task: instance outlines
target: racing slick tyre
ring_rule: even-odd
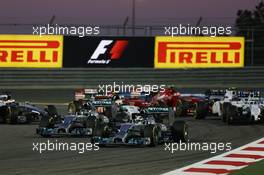
[[[96,119],[97,121],[96,116],[89,116],[87,119],[85,126],[88,128],[91,128],[93,131],[96,127]]]
[[[94,124],[93,125],[92,120],[90,124],[95,126],[94,127],[94,128],[92,132],[92,136],[95,137],[109,137],[110,133],[110,129],[107,123],[104,123],[104,121],[102,121],[102,117],[99,116],[99,117],[94,120]]]
[[[256,123],[255,118],[253,115],[248,118],[250,118],[249,121],[250,119],[249,123],[251,124],[255,124]],[[250,115],[251,115],[251,114],[250,113]]]
[[[188,142],[189,138],[188,133],[188,126],[185,121],[175,121],[173,125],[171,126],[171,130],[172,140],[175,142]]]
[[[70,103],[69,102],[68,109],[68,113],[71,114],[76,114],[74,113],[79,112],[80,106],[80,102],[78,101],[74,101]]]
[[[150,145],[148,146],[154,147],[158,145],[159,141],[159,131],[156,125],[147,125],[144,129],[144,137],[146,137],[150,138]]]
[[[125,123],[130,121],[130,118],[128,114],[124,112],[118,112],[116,116],[115,117],[115,122]]]
[[[55,124],[57,124],[61,123],[61,116],[59,115],[58,114],[57,108],[53,105],[47,105],[45,109],[45,110],[48,114],[49,122],[53,128]],[[41,117],[43,117],[42,115]]]
[[[205,119],[205,116],[206,118],[208,111],[208,107],[207,109],[206,103],[202,102],[196,102],[194,105],[194,113],[193,115],[195,119]]]
[[[58,116],[57,108],[53,105],[47,105],[47,111],[49,115],[50,116],[54,116],[52,117],[57,116]]]
[[[17,124],[17,120],[18,112],[19,112],[17,108],[13,108],[11,109],[10,107],[10,115],[7,116],[6,121],[7,124]]]
[[[11,111],[10,107],[5,106],[1,106],[3,107],[0,107],[0,123],[7,123],[8,119],[9,121],[11,117]]]
[[[226,111],[226,122],[228,125],[232,125],[234,123],[234,119],[237,114],[236,106],[234,106],[230,105],[228,109],[228,111]]]
[[[222,113],[220,117],[221,117],[222,122],[226,122],[227,120],[227,111],[229,111],[230,103],[225,102],[221,105],[221,109]]]

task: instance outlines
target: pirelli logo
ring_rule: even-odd
[[[62,66],[63,39],[63,36],[47,36],[25,35],[0,35],[0,67],[5,67],[38,68],[61,68]]]
[[[210,68],[233,67],[244,67],[244,38],[240,37],[156,37],[155,50],[155,68]]]

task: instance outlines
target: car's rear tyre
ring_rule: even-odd
[[[51,116],[58,116],[58,112],[56,107],[53,105],[47,105],[47,111],[50,117]]]
[[[97,125],[97,118],[94,116],[89,116],[87,120],[86,121],[85,127],[88,128],[92,129],[92,136],[91,134],[92,137],[97,135],[97,132],[99,131],[96,131],[97,127],[96,129]]]
[[[7,123],[8,119],[10,122],[11,114],[11,108],[7,106],[2,106],[0,109],[0,123]]]
[[[6,119],[6,123],[9,124],[17,124],[17,119],[18,121],[17,117],[19,114],[19,110],[17,108],[13,108],[11,109],[10,107],[10,113]]]
[[[88,124],[92,127],[94,127],[92,131],[92,136],[95,137],[101,137],[105,138],[109,137],[110,133],[110,129],[108,125],[108,124],[103,121],[102,117],[98,116],[100,117],[97,118],[92,119],[91,117],[90,124]]]
[[[230,105],[231,107],[230,103],[226,102],[224,102],[221,106],[221,117],[220,115],[222,122],[226,123],[224,122],[227,122],[227,113],[229,110]]]
[[[150,145],[148,146],[154,147],[158,145],[159,141],[159,133],[158,133],[159,131],[156,125],[147,125],[144,129],[144,137],[150,138]]]
[[[79,112],[80,106],[80,102],[78,101],[74,101],[70,103],[69,102],[68,109],[68,113],[70,114],[74,114],[78,112]]]
[[[235,118],[237,114],[236,110],[237,112],[236,106],[234,106],[230,105],[228,109],[228,111],[226,111],[226,122],[229,126],[230,125],[234,124],[234,118]]]
[[[206,105],[208,105],[204,102],[196,102],[194,105],[194,110],[193,117],[198,120],[201,119],[205,119],[208,113],[208,109]]]
[[[175,121],[173,125],[171,126],[171,130],[172,140],[175,142],[180,142],[178,141],[184,142],[188,142],[189,138],[188,124],[187,126],[186,122],[182,121]]]

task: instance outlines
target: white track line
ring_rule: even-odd
[[[230,151],[216,156],[185,167],[168,172],[163,174],[164,175],[212,175],[216,174],[220,175],[229,174],[231,171],[238,170],[247,166],[251,164],[264,159],[264,138],[260,139]],[[234,157],[234,156],[238,156],[239,157]]]

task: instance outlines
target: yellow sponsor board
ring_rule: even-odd
[[[63,60],[62,58],[63,54],[63,36],[55,35],[47,35],[43,36],[33,35],[0,35],[0,67],[5,67],[28,68],[61,68]]]
[[[155,68],[225,68],[244,67],[244,37],[155,37]]]

